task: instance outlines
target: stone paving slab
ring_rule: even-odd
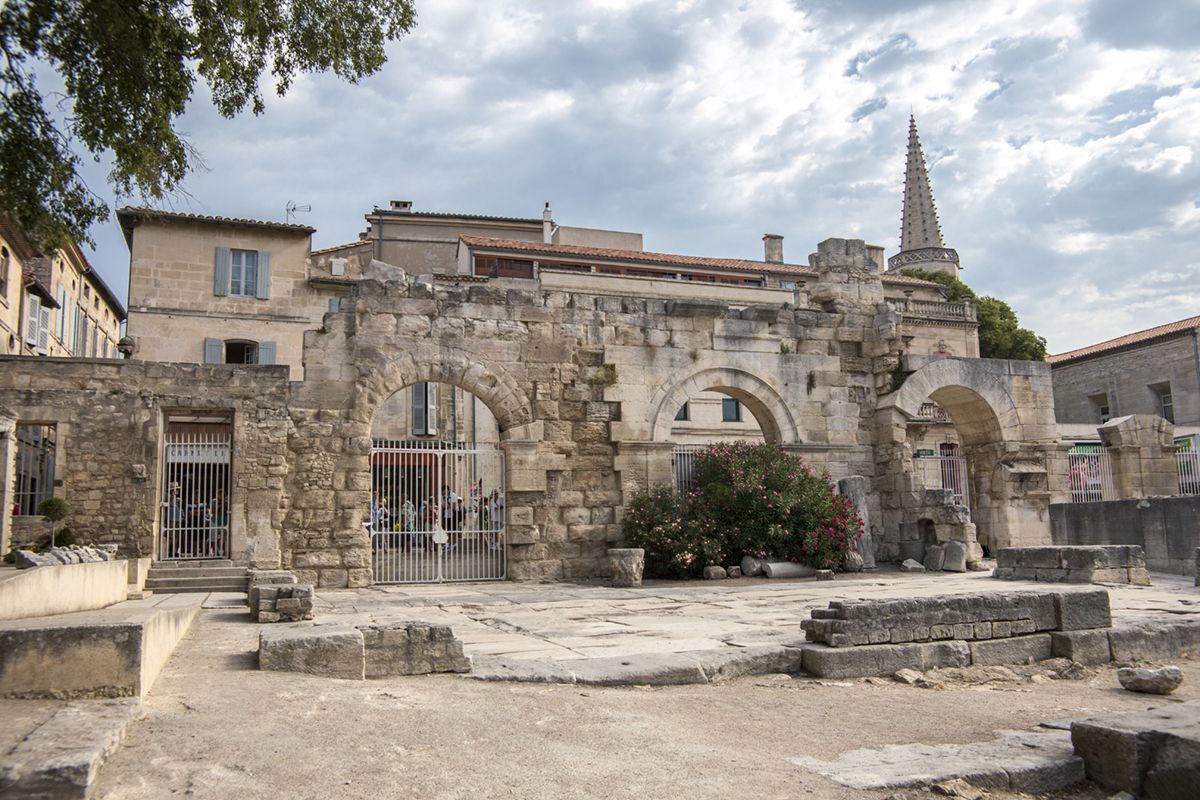
[[[649,581],[640,588],[616,589],[595,583],[522,584],[505,582],[471,584],[394,586],[318,592],[316,609],[318,618],[331,623],[362,624],[411,620],[450,625],[463,642],[466,655],[483,657],[502,656],[507,660],[568,660],[582,658],[619,658],[708,649],[717,651],[734,647],[789,644],[801,639],[800,623],[812,609],[826,607],[831,599],[919,597],[950,593],[1046,590],[1046,584],[1029,581],[998,581],[985,572],[908,574],[883,568],[874,572],[839,576],[833,581],[748,579],[684,582]],[[1108,585],[1115,626],[1147,621],[1200,619],[1200,592],[1187,578],[1155,573],[1152,586]],[[1095,586],[1055,586],[1055,591],[1088,591]]]

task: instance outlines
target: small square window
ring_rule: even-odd
[[[681,405],[675,416],[675,421],[688,421],[690,418],[689,404],[686,402]]]
[[[247,250],[232,250],[230,265],[230,287],[229,294],[235,296],[252,297],[256,296],[258,262],[258,252]]]
[[[742,414],[741,405],[739,401],[733,398],[722,398],[722,422],[742,422]]]

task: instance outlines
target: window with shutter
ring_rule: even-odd
[[[426,383],[426,427],[427,435],[434,436],[438,434],[438,384],[432,383]]]
[[[254,295],[257,299],[269,299],[270,289],[270,252],[266,251],[258,251],[257,256],[257,264],[256,283]]]
[[[214,295],[225,296],[229,294],[230,284],[231,258],[231,250],[226,247],[217,247],[215,251]]]
[[[40,325],[40,299],[32,294],[27,294],[27,314],[25,324],[25,343],[31,346],[36,346],[38,341],[38,332]]]
[[[205,338],[204,343],[204,363],[209,364],[224,363],[224,343],[222,340],[213,338]]]
[[[257,364],[268,365],[272,365],[276,363],[276,343],[273,341],[266,341],[258,343],[257,360]]]
[[[428,384],[418,383],[411,386],[412,403],[411,426],[413,435],[418,436],[427,435],[427,395],[426,388]]]
[[[40,307],[40,317],[38,333],[38,341],[37,348],[38,352],[44,355],[48,353],[49,349],[49,342],[51,330],[51,309],[47,306]]]

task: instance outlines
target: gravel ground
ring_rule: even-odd
[[[919,741],[932,744],[989,740],[996,729],[1031,729],[1041,722],[1112,710],[1140,710],[1159,703],[1200,698],[1199,662],[1182,662],[1190,678],[1171,699],[1151,698],[1119,690],[1113,669],[1094,670],[1082,680],[1012,679],[978,685],[941,675],[945,688],[926,689],[884,681],[823,682],[779,676],[750,677],[724,684],[655,688],[611,688],[483,683],[449,675],[356,682],[255,670],[257,626],[247,623],[244,611],[208,610],[193,625],[145,702],[145,717],[131,726],[124,745],[101,770],[94,798],[472,798],[833,798],[930,797],[925,791],[851,791],[786,761],[801,754],[828,760],[849,749]],[[1108,794],[1085,786],[1056,797],[1103,798]]]

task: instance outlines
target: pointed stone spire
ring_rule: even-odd
[[[910,116],[901,236],[901,252],[928,247],[944,247],[928,173],[914,117]]]
[[[902,217],[900,253],[889,259],[889,270],[912,267],[949,273],[957,277],[960,269],[956,251],[945,247],[943,240],[928,173],[914,117],[910,115]]]

